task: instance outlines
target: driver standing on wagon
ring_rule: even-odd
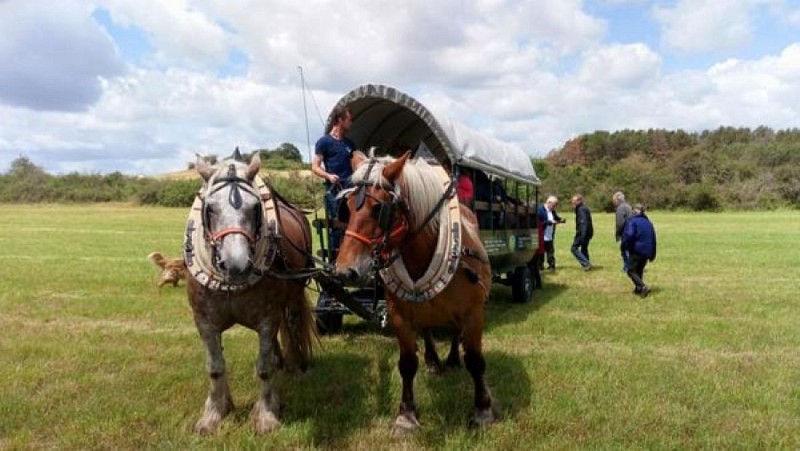
[[[326,190],[324,197],[327,219],[335,219],[337,212],[337,205],[336,196],[341,190],[351,186],[351,177],[353,172],[351,162],[354,153],[359,152],[353,142],[345,136],[352,124],[352,113],[347,107],[336,106],[331,114],[332,125],[330,131],[316,142],[315,151],[311,167],[312,173],[323,179]],[[340,228],[331,228],[330,233],[330,239],[331,261],[333,261],[341,243],[343,232]]]

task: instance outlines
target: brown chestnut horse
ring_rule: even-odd
[[[237,323],[257,332],[260,343],[255,370],[261,382],[261,389],[251,413],[256,433],[268,433],[280,425],[278,417],[279,402],[272,380],[277,368],[283,367],[289,370],[305,370],[309,362],[315,331],[311,307],[305,296],[305,286],[313,264],[310,258],[311,246],[310,226],[302,213],[267,189],[258,175],[262,163],[256,154],[248,165],[237,151],[233,157],[213,167],[199,157],[195,166],[205,182],[193,206],[187,226],[184,254],[188,274],[187,291],[197,328],[206,348],[210,386],[203,414],[194,427],[198,433],[210,433],[216,430],[222,419],[234,408],[228,386],[221,334]]]
[[[457,338],[461,338],[464,350],[464,363],[474,382],[474,414],[470,424],[481,426],[491,424],[495,419],[491,396],[484,379],[485,361],[482,352],[482,338],[484,323],[484,307],[491,284],[491,270],[487,255],[479,236],[475,217],[469,209],[451,202],[454,190],[442,168],[430,165],[421,159],[410,159],[410,152],[399,158],[361,159],[353,164],[357,167],[352,177],[355,186],[341,193],[346,202],[347,229],[336,262],[336,275],[354,282],[362,282],[379,269],[383,278],[390,318],[400,349],[398,368],[402,378],[402,399],[395,423],[395,431],[413,430],[419,427],[413,385],[419,363],[417,355],[417,332],[426,335],[426,361],[430,351],[428,344],[430,328],[444,327],[455,331],[455,358],[457,362]],[[419,291],[402,289],[389,278],[391,269],[400,262],[405,268],[406,285],[429,279],[429,275],[443,268],[444,276],[434,278]],[[447,208],[455,208],[460,215],[460,227],[453,226]],[[442,247],[439,243],[451,233],[458,245]]]

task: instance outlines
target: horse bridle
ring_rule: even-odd
[[[371,215],[376,222],[382,233],[370,237],[348,229],[344,232],[346,237],[350,237],[369,247],[378,246],[373,249],[373,254],[376,269],[387,267],[391,262],[389,255],[389,244],[400,240],[408,231],[408,210],[407,206],[400,196],[396,185],[380,182],[369,182],[369,176],[378,160],[371,158],[363,179],[355,182],[354,187],[346,189],[339,194],[342,204],[337,215],[341,222],[347,223],[349,218],[349,211],[344,212],[342,207],[346,208],[347,200],[351,195],[355,195],[355,211],[363,209],[367,196],[375,201]],[[391,199],[387,201],[382,200],[367,191],[369,187],[379,188],[388,193]],[[399,219],[395,213],[400,212]]]
[[[227,235],[236,234],[243,235],[247,240],[253,254],[257,242],[261,237],[261,233],[263,217],[263,209],[261,197],[253,188],[250,181],[236,175],[236,169],[234,164],[229,164],[227,176],[214,179],[209,190],[203,195],[202,212],[202,224],[206,240],[211,246],[213,251],[212,258],[214,266],[217,267],[219,258],[218,251],[222,241]],[[255,213],[254,233],[240,227],[228,227],[214,232],[211,227],[210,212],[207,197],[229,186],[231,187],[228,197],[228,202],[233,208],[238,209],[242,207],[243,201],[241,190],[253,196],[258,200]]]

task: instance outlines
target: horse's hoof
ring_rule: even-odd
[[[273,431],[279,427],[281,423],[275,411],[277,410],[277,406],[272,409],[267,409],[266,404],[263,400],[259,400],[254,407],[251,413],[251,416],[256,434],[267,434]]]
[[[214,433],[217,429],[225,416],[235,409],[232,401],[230,398],[226,398],[222,403],[215,403],[209,400],[206,401],[206,406],[202,416],[196,423],[194,429],[197,434],[204,435],[208,435]]]
[[[483,428],[487,427],[496,422],[497,419],[495,414],[491,408],[488,408],[483,410],[477,411],[471,420],[469,424],[470,428]]]
[[[416,431],[421,426],[415,415],[412,413],[407,413],[398,415],[395,421],[392,431],[393,435],[402,435]]]
[[[215,413],[214,414],[206,413],[196,423],[194,429],[195,433],[202,435],[210,435],[214,433],[217,429],[222,420],[221,416]]]
[[[263,412],[253,417],[254,428],[256,433],[261,435],[270,433],[277,429],[281,425],[280,421],[274,413],[270,412]]]

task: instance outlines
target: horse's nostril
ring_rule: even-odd
[[[355,269],[350,269],[348,270],[347,275],[348,279],[353,282],[358,280],[359,278],[359,272]]]

